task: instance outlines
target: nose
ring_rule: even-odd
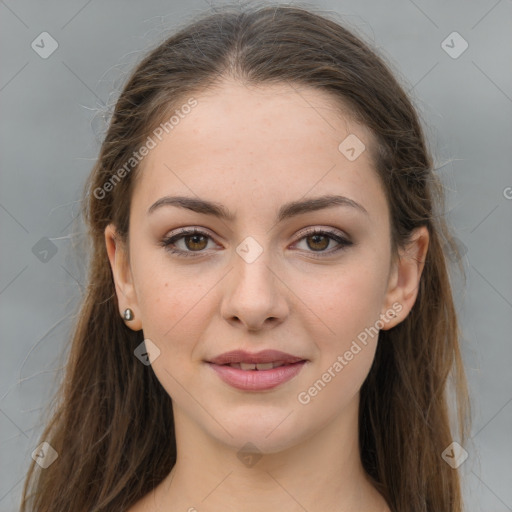
[[[253,243],[248,245],[239,247],[233,257],[234,269],[227,275],[221,310],[222,317],[233,326],[242,327],[249,331],[256,331],[275,327],[283,322],[289,314],[289,305],[287,299],[287,290],[289,290],[272,260],[270,251],[264,250],[261,245]]]

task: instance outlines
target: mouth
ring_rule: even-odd
[[[242,351],[233,351],[222,354],[206,362],[224,382],[235,388],[246,391],[261,391],[274,388],[296,376],[308,361],[307,359],[282,352],[273,350],[267,350],[252,354]]]
[[[239,365],[233,367],[246,370],[266,370],[281,366],[296,363],[307,359],[287,353],[275,350],[265,350],[255,353],[251,353],[241,350],[234,350],[222,354],[211,359],[206,362],[218,365]],[[272,367],[268,365],[273,365]]]
[[[283,361],[273,361],[275,362],[263,363],[246,363],[242,362],[238,363],[232,363],[221,365],[222,366],[228,366],[232,368],[240,369],[244,371],[259,371],[272,370],[272,369],[284,366],[289,366],[296,363],[287,363]],[[296,362],[305,362],[305,360],[299,361]]]

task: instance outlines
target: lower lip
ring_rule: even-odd
[[[301,361],[292,364],[279,367],[269,370],[243,370],[226,365],[220,365],[208,363],[217,373],[223,381],[235,388],[247,391],[260,391],[274,388],[285,382],[290,380],[300,372],[306,361]]]

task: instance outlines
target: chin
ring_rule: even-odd
[[[297,425],[291,408],[281,409],[265,416],[259,408],[252,408],[253,414],[247,409],[242,415],[233,416],[225,415],[223,424],[228,431],[215,429],[215,437],[222,443],[237,451],[251,451],[251,444],[256,448],[255,452],[266,454],[277,453],[288,449],[299,443],[301,439],[307,437],[304,421]]]

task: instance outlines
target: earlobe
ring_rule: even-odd
[[[128,327],[135,331],[142,330],[142,325],[140,315],[138,311],[138,306],[130,265],[128,260],[127,251],[113,224],[109,224],[105,229],[105,244],[113,276],[119,310],[119,314],[123,319]],[[128,308],[130,310],[130,314],[125,313]]]
[[[386,311],[381,312],[392,319],[385,325],[384,330],[390,329],[405,319],[414,305],[416,300],[428,250],[429,240],[429,233],[426,226],[421,226],[413,231],[412,237],[408,245],[400,250],[388,283],[388,290],[386,294],[385,303]],[[397,315],[389,315],[390,310]]]

